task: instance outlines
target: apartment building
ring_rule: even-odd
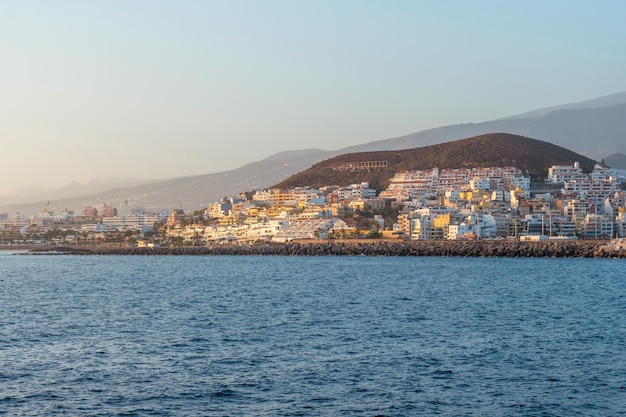
[[[556,184],[560,183],[564,183],[568,181],[573,181],[587,179],[588,175],[583,173],[579,163],[575,162],[572,166],[564,165],[555,165],[551,166],[548,170],[547,182]]]
[[[593,179],[589,178],[567,181],[564,184],[562,192],[565,194],[574,193],[581,199],[588,199],[598,203],[603,201],[612,194],[619,190],[619,185],[615,179],[611,177],[600,179]]]
[[[589,239],[610,238],[614,237],[614,222],[613,217],[600,214],[587,214],[584,220],[581,224],[578,231],[579,236],[585,239]]]

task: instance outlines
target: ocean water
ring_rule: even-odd
[[[620,259],[529,259],[389,257],[277,257],[167,256],[145,257],[93,256],[11,256],[0,253],[0,415],[133,416],[412,416],[609,416],[626,415],[626,263]]]

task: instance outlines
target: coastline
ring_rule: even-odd
[[[393,240],[345,241],[304,241],[285,243],[266,243],[247,245],[221,245],[186,247],[161,247],[151,248],[96,246],[82,247],[57,246],[47,247],[0,247],[0,250],[20,251],[19,255],[133,255],[137,256],[180,255],[228,255],[291,256],[427,256],[450,257],[548,257],[585,258],[626,258],[626,248],[622,245],[616,245],[607,240],[548,241],[530,242],[489,240],[490,241],[399,241]]]

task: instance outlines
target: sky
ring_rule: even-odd
[[[98,1],[0,0],[0,196],[10,196],[23,187],[61,187],[72,182],[104,177],[137,178],[167,178],[227,171],[282,151],[315,148],[331,150],[399,136],[444,125],[491,120],[545,107],[586,100],[626,90],[626,33],[624,1],[526,1],[314,0]]]

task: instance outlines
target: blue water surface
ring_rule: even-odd
[[[626,416],[626,261],[606,259],[529,259],[393,257],[111,256],[12,256],[6,252],[0,255],[0,415],[139,416],[328,416],[332,415],[393,416],[438,415],[461,416]]]

